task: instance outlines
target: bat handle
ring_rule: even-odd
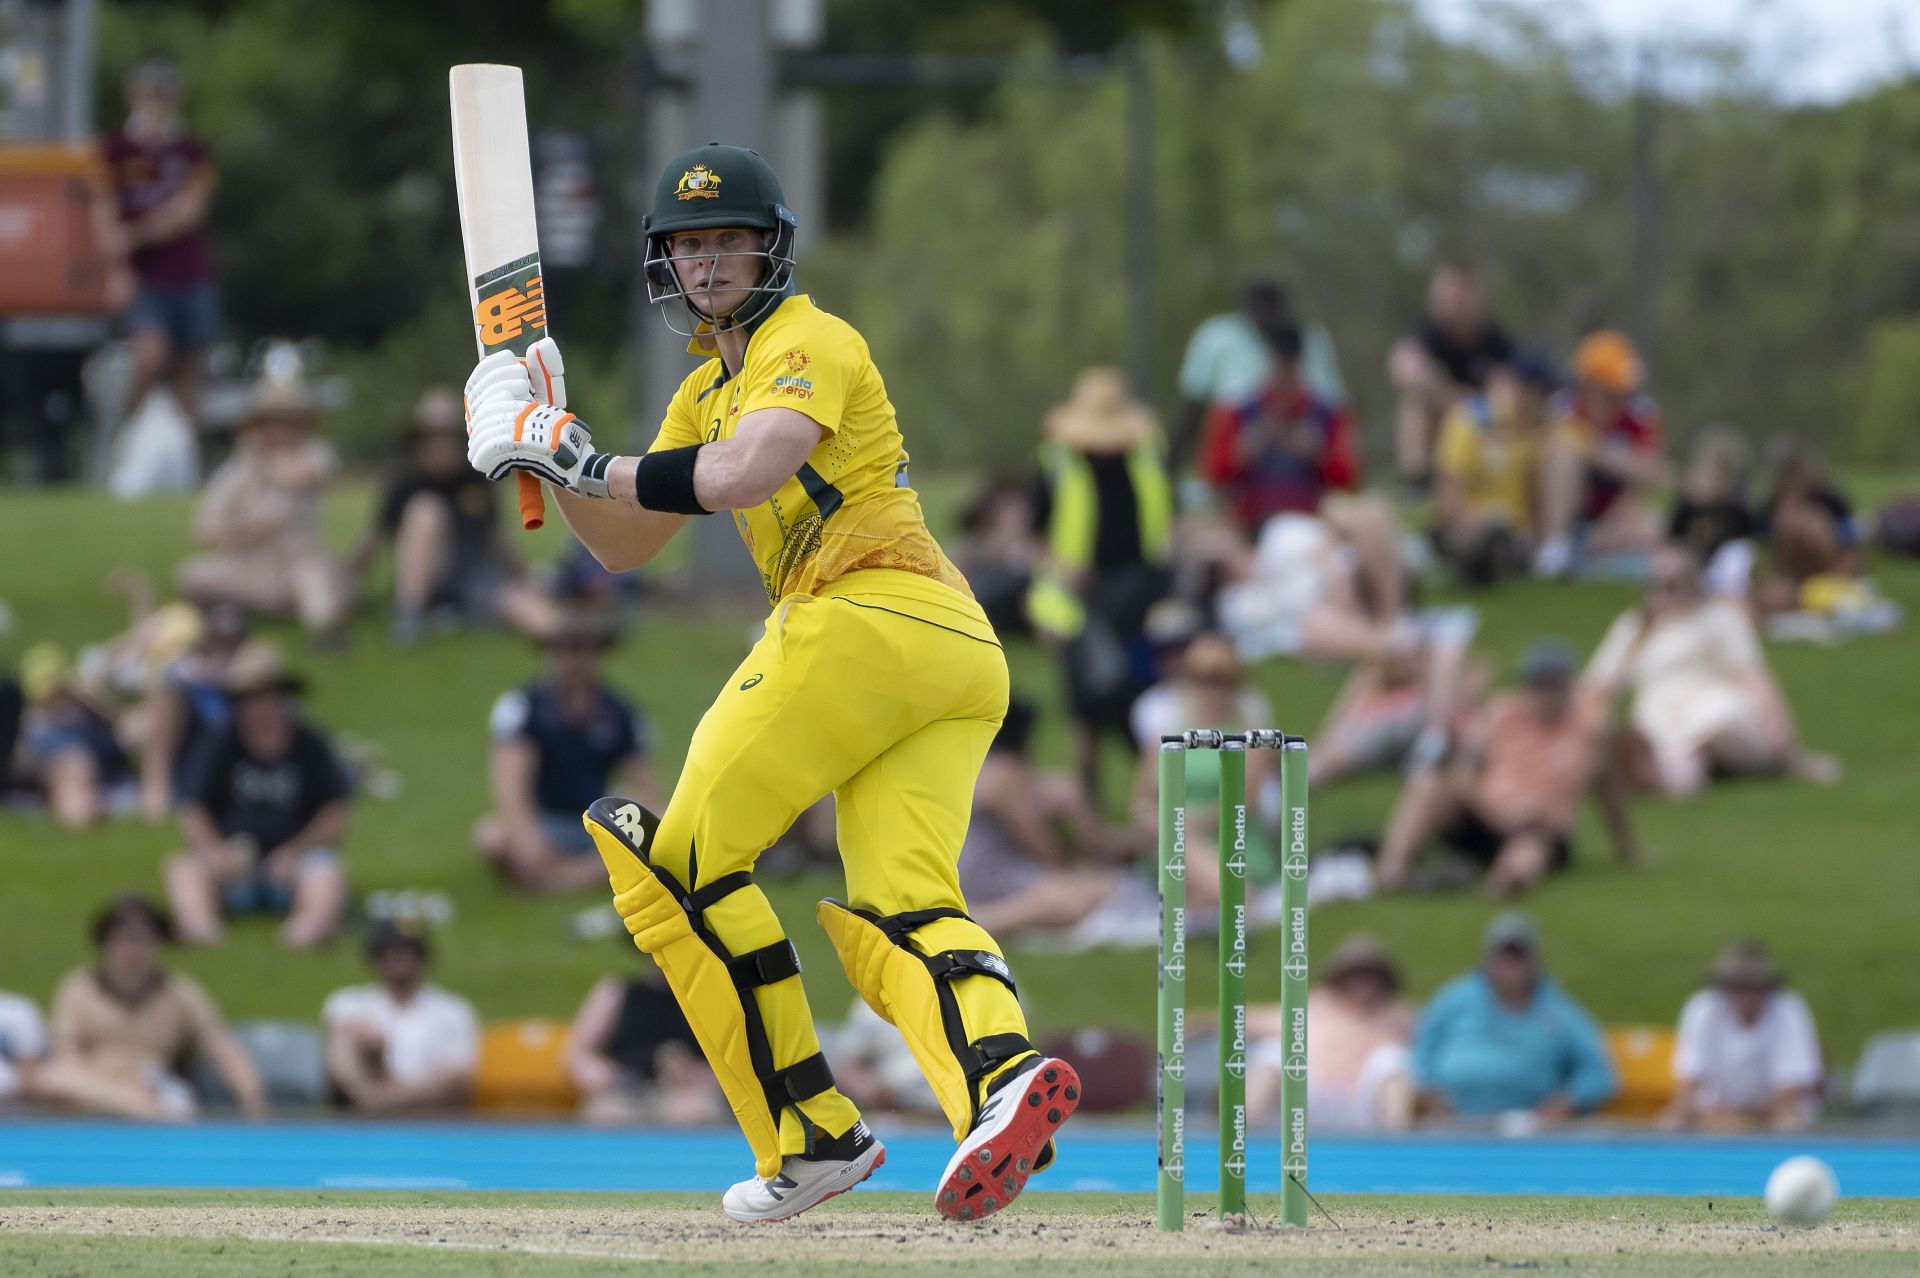
[[[522,471],[517,473],[517,502],[519,514],[524,528],[530,531],[540,528],[545,523],[545,502],[540,480],[530,473]]]

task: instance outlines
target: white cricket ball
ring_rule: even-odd
[[[1786,1159],[1769,1175],[1763,1200],[1771,1216],[1781,1224],[1805,1228],[1816,1226],[1827,1218],[1838,1197],[1837,1181],[1831,1168],[1819,1158],[1803,1155]]]

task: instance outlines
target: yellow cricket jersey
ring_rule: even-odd
[[[1482,398],[1458,404],[1445,418],[1435,447],[1435,471],[1459,481],[1471,506],[1498,514],[1516,531],[1525,532],[1532,523],[1533,478],[1538,453],[1534,441],[1505,421],[1495,419]]]
[[[787,296],[751,333],[739,374],[730,378],[717,354],[692,372],[675,392],[651,451],[731,438],[744,418],[760,408],[787,407],[809,416],[826,432],[797,474],[760,507],[732,512],[737,529],[759,569],[770,604],[792,594],[821,595],[850,573],[881,568],[913,575],[963,596],[952,604],[977,613],[968,584],[927,530],[916,492],[907,485],[907,452],[880,374],[861,335],[845,321],[817,308],[808,296]],[[906,583],[910,593],[937,601],[950,596]],[[690,353],[711,354],[710,338],[695,337]]]

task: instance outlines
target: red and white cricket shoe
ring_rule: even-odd
[[[1046,1161],[1041,1156],[1056,1131],[1077,1108],[1081,1092],[1080,1078],[1071,1064],[1057,1058],[1035,1056],[1030,1064],[1000,1080],[981,1108],[979,1118],[947,1166],[936,1191],[935,1206],[940,1215],[950,1220],[975,1221],[987,1218],[1010,1204],[1023,1190],[1030,1176]]]

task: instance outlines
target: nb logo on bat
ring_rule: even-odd
[[[616,824],[620,830],[637,849],[644,851],[646,832],[641,820],[641,811],[637,805],[629,803],[616,810],[613,815]]]
[[[536,276],[527,283],[524,293],[519,287],[511,286],[481,299],[475,307],[474,317],[483,344],[490,348],[513,342],[520,338],[527,329],[542,329],[545,325],[544,293],[541,277]]]

